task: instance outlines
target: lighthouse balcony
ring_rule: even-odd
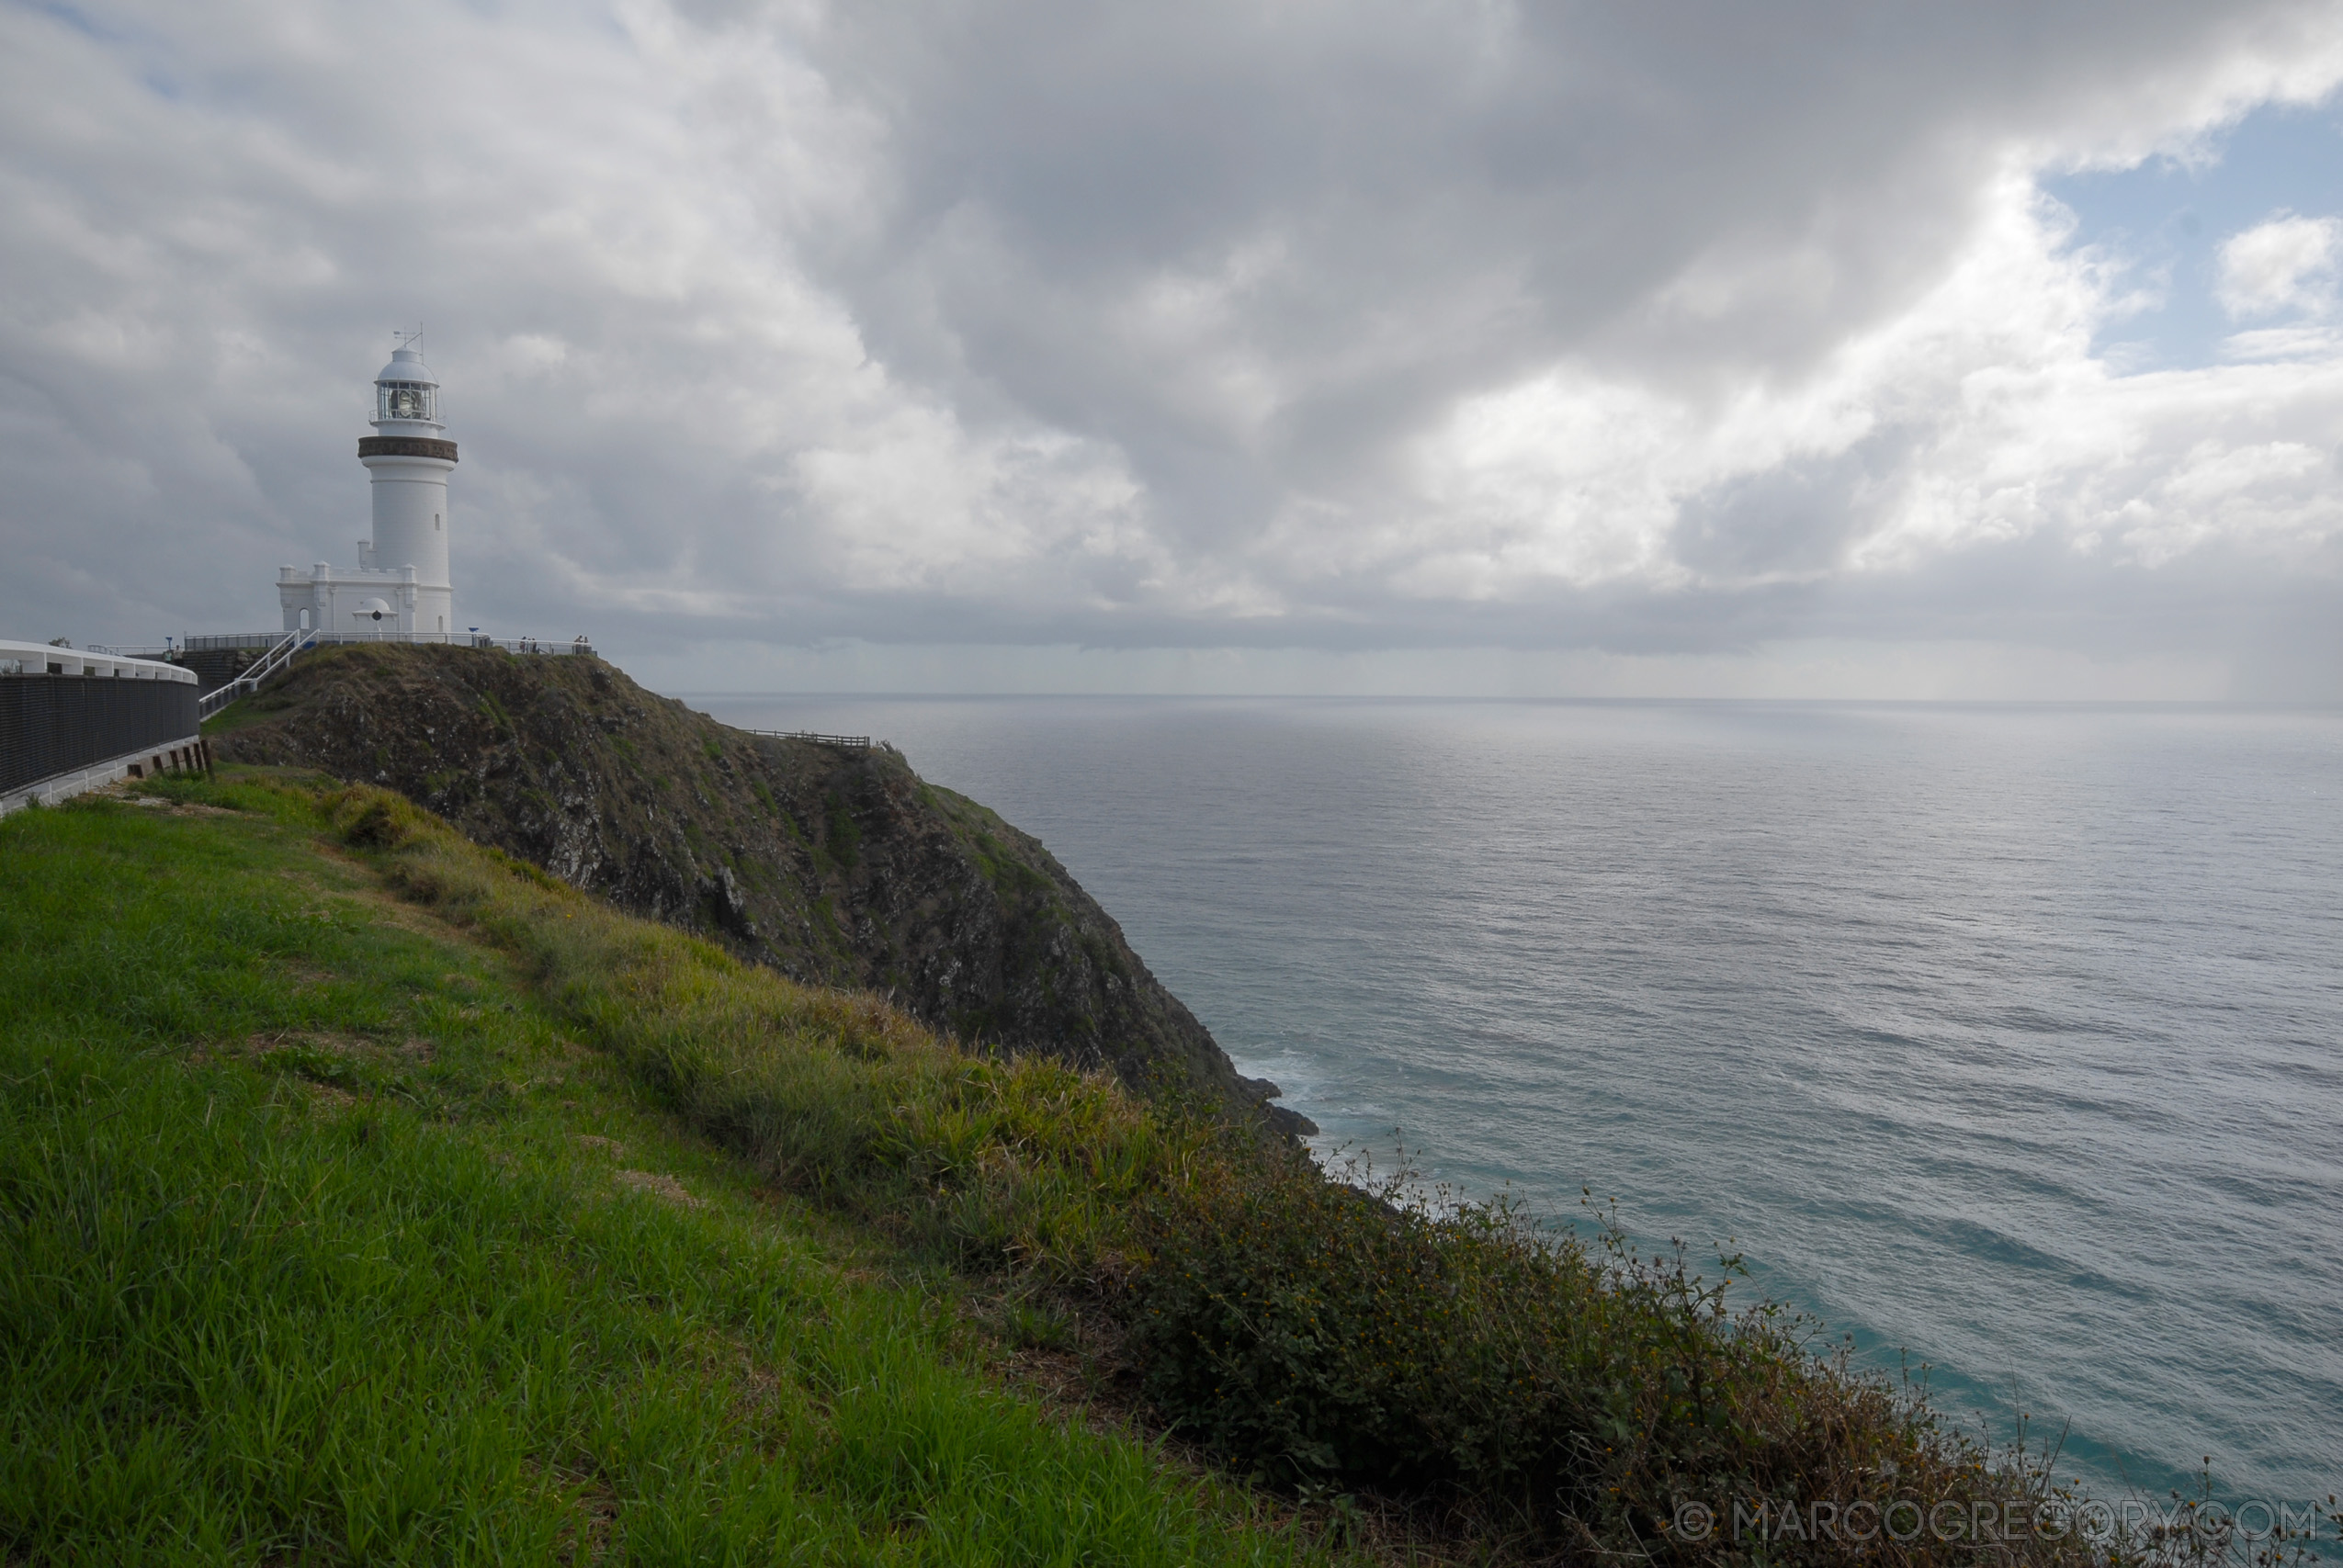
[[[458,462],[458,443],[437,437],[379,434],[359,439],[358,455],[362,462],[371,458],[421,458],[453,465]]]

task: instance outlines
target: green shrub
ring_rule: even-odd
[[[1239,1462],[1315,1491],[1361,1486],[1448,1502],[1488,1533],[1524,1536],[1549,1548],[1707,1562],[1749,1551],[1675,1536],[1680,1504],[1807,1499],[2024,1506],[2048,1498],[2041,1461],[2010,1452],[1996,1457],[1941,1427],[1923,1403],[1812,1354],[1796,1324],[1767,1303],[1733,1312],[1726,1299],[1737,1259],[1712,1281],[1690,1273],[1682,1256],[1638,1258],[1613,1223],[1600,1223],[1596,1247],[1531,1222],[1511,1202],[1475,1203],[1420,1189],[1406,1170],[1359,1186],[1329,1181],[1300,1154],[1227,1145],[1177,1185],[1155,1190],[1142,1207],[1142,1263],[1127,1287],[1132,1345],[1149,1398],[1180,1427]],[[1879,1554],[1853,1540],[1770,1540],[1764,1561],[1849,1562]],[[1896,1546],[1905,1562],[1974,1561],[1977,1544],[1930,1539]],[[2080,1561],[2089,1555],[2077,1540],[2028,1543],[2029,1562]]]

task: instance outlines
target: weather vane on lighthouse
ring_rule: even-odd
[[[394,332],[395,352],[375,379],[374,434],[358,441],[358,460],[369,470],[372,497],[372,537],[359,540],[357,568],[334,568],[321,560],[307,571],[289,566],[280,568],[278,584],[285,630],[396,637],[403,640],[456,641],[448,542],[447,476],[458,463],[458,448],[439,421],[438,383],[421,356],[421,325],[413,333]]]

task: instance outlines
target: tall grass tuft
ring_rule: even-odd
[[[1039,1057],[998,1058],[964,1052],[874,997],[810,987],[734,958],[710,942],[618,913],[524,863],[474,845],[400,796],[359,785],[324,794],[318,807],[345,843],[373,851],[395,887],[521,956],[548,997],[690,1121],[791,1190],[820,1197],[963,1268],[1016,1269],[1054,1285],[1091,1283],[1126,1239],[1127,1216],[1139,1195],[1212,1137],[1205,1122],[1160,1113],[1122,1093],[1109,1077]]]

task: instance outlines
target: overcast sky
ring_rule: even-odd
[[[2286,3],[1391,4],[969,5],[90,3],[0,4],[0,636],[130,643],[275,624],[278,564],[354,560],[368,502],[355,449],[392,328],[420,323],[463,461],[451,483],[458,618],[508,635],[579,633],[665,689],[1153,690],[2343,698],[2343,6]]]

